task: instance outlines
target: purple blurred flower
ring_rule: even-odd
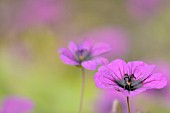
[[[27,27],[31,25],[36,25],[52,22],[54,22],[62,19],[62,16],[63,18],[65,14],[63,13],[65,12],[64,5],[64,0],[22,0],[20,4],[19,10],[16,16],[17,16],[17,21],[16,19],[17,26],[23,28],[23,27]]]
[[[33,108],[33,103],[29,100],[19,98],[15,97],[7,97],[3,102],[2,107],[0,113],[26,113],[30,112]]]
[[[153,15],[157,10],[160,6],[161,2],[161,0],[127,0],[127,7],[129,12],[134,18],[139,19],[144,19]]]
[[[118,60],[115,60],[109,64],[105,66],[101,66],[98,70],[99,71],[95,74],[94,79],[95,83],[98,88],[110,88],[118,91],[121,92],[127,96],[133,96],[142,92],[148,89],[158,89],[162,88],[166,86],[167,82],[166,78],[160,73],[153,73],[154,67],[156,66],[152,65],[148,65],[141,61],[134,61],[126,63],[126,62],[120,59],[116,59]]]
[[[95,108],[95,112],[98,113],[113,113],[110,111],[118,111],[118,110],[122,112],[122,113],[126,113],[127,111],[127,107],[125,99],[126,100],[119,92],[114,92],[114,93],[110,91],[104,91],[102,95],[101,94],[100,98],[97,99]]]
[[[107,54],[106,54],[108,57],[119,56],[123,54],[127,53],[129,44],[128,36],[125,30],[121,28],[117,27],[104,27],[96,29],[95,29],[91,31],[86,33],[79,37],[79,38],[84,39],[89,39],[93,42],[95,43],[99,42],[103,42],[109,44],[111,46],[112,50]]]
[[[102,57],[99,57],[99,55],[101,55],[111,50],[110,46],[104,43],[100,43],[93,45],[88,41],[84,41],[83,43],[79,44],[73,43],[75,42],[70,42],[68,48],[70,49],[64,48],[59,49],[59,51],[58,51],[60,55],[61,60],[65,63],[69,65],[80,66],[81,66],[89,70],[95,70],[97,66],[105,64],[108,62],[106,58]]]

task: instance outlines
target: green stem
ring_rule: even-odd
[[[131,113],[130,109],[130,105],[129,98],[127,95],[127,101],[128,109],[128,113]]]
[[[82,112],[83,100],[84,91],[85,81],[85,71],[83,67],[81,68],[82,70],[82,84],[81,89],[80,98],[79,109],[78,113],[81,113]]]

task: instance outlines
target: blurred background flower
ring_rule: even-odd
[[[17,8],[16,23],[15,21],[16,26],[22,29],[26,27],[33,26],[41,24],[51,24],[56,22],[60,23],[65,15],[64,12],[64,11],[66,7],[64,3],[64,0],[24,0],[20,2],[19,8]]]
[[[84,41],[80,43],[70,42],[69,41],[68,48],[60,48],[58,51],[60,55],[60,59],[66,64],[74,66],[79,66],[84,68],[88,70],[96,70],[98,66],[104,65],[108,63],[108,60],[100,55],[110,52],[111,48],[107,43],[100,43],[96,44],[89,41]]]
[[[55,26],[59,26],[66,18],[68,14],[69,13],[65,10],[68,8],[66,1],[65,3],[65,0],[18,0],[14,2],[9,0],[7,1],[1,1],[1,14],[2,29],[5,33],[6,32],[10,33],[10,37],[17,37],[14,35],[18,35],[18,33],[22,32],[29,29],[40,27],[49,27],[55,25]]]
[[[0,113],[1,112],[2,113],[27,113],[33,110],[33,103],[29,100],[17,97],[7,97],[3,100],[2,104]]]

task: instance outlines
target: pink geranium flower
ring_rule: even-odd
[[[159,89],[164,87],[167,83],[167,81],[163,74],[159,73],[153,73],[154,67],[156,66],[152,65],[149,65],[141,61],[134,61],[126,63],[126,62],[120,59],[116,59],[118,60],[115,60],[109,64],[105,66],[100,67],[94,77],[94,79],[95,83],[98,88],[110,88],[118,91],[121,92],[127,96],[132,96],[140,93],[148,89]]]
[[[0,113],[26,113],[30,112],[33,108],[33,104],[30,100],[18,98],[19,97],[9,97],[5,98],[5,99],[2,104],[2,109],[1,107]]]
[[[102,65],[107,63],[109,61],[106,58],[98,56],[100,55],[107,52],[111,50],[110,46],[104,43],[100,43],[93,45],[88,41],[84,41],[83,43],[79,44],[73,43],[75,42],[70,42],[68,48],[70,49],[64,48],[59,49],[59,52],[61,60],[65,63],[69,65],[80,66],[81,66],[89,70],[95,70],[97,66]]]

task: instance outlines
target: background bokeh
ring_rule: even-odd
[[[59,55],[56,50],[61,47],[67,47],[68,41],[79,41],[87,38],[93,40],[93,42],[101,41],[110,43],[113,47],[113,51],[107,56],[110,60],[117,58],[122,58],[127,61],[132,60],[142,60],[149,63],[158,64],[159,68],[159,62],[166,63],[166,70],[170,69],[170,17],[170,0],[0,0],[0,98],[1,102],[7,96],[15,96],[28,99],[33,102],[34,106],[31,113],[76,113],[78,110],[79,98],[81,83],[81,72],[79,68],[70,66],[63,63],[59,58]],[[163,98],[170,95],[170,89],[167,87],[167,94],[160,93],[159,95],[144,93],[132,98],[134,109],[140,110],[146,113],[169,113],[170,98]],[[94,71],[86,71],[86,82],[85,89],[83,113],[94,113],[97,108],[95,104],[96,100],[100,99],[101,90],[97,89],[94,84],[93,79]],[[170,72],[165,75],[170,77]]]

